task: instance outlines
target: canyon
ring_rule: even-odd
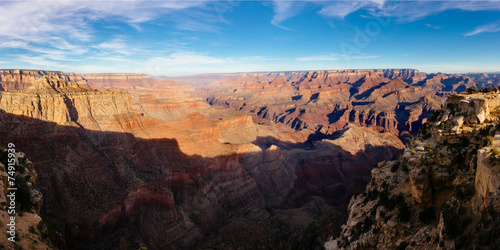
[[[471,87],[498,86],[498,80],[472,75],[427,74],[411,69],[391,70],[350,70],[221,74],[155,79],[143,74],[78,74],[49,71],[15,70],[0,70],[0,140],[4,145],[12,141],[30,159],[37,174],[36,185],[44,197],[40,214],[56,221],[63,241],[58,247],[73,249],[125,249],[145,247],[149,249],[209,248],[287,248],[298,245],[321,246],[321,241],[340,232],[351,196],[364,191],[379,162],[391,160],[408,151],[403,144],[424,125],[434,110],[440,110],[447,97]],[[313,230],[319,224],[322,230]]]

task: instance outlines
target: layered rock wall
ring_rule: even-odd
[[[132,111],[130,95],[123,92],[99,92],[87,89],[80,88],[76,82],[67,82],[53,76],[47,76],[37,81],[25,91],[14,91],[0,92],[0,108],[5,112],[18,115],[22,115],[47,121],[52,121],[61,124],[66,124],[70,122],[89,123],[95,123],[97,119],[104,119],[107,117],[127,113]]]

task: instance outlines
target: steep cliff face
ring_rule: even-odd
[[[24,153],[17,151],[9,155],[9,151],[0,144],[0,174],[2,181],[0,181],[0,217],[2,220],[2,229],[4,233],[0,234],[0,245],[6,249],[53,249],[62,246],[61,242],[62,238],[60,233],[57,228],[46,228],[49,223],[47,219],[43,220],[40,215],[40,211],[43,201],[43,196],[36,187],[37,179],[37,175],[31,161],[27,159]],[[9,159],[15,159],[13,163],[9,164]],[[15,151],[15,145],[8,148]],[[13,223],[10,219],[15,216]],[[14,187],[15,191],[9,189]]]
[[[51,121],[60,124],[84,124],[86,127],[95,129],[99,128],[98,120],[106,119],[107,117],[131,112],[131,99],[129,95],[123,92],[99,92],[82,88],[75,82],[67,82],[56,77],[52,76],[46,76],[36,81],[28,89],[21,91],[14,91],[0,92],[0,107],[3,111],[11,114],[22,115],[47,121]]]
[[[396,161],[382,162],[372,172],[372,179],[365,192],[352,198],[349,207],[349,218],[339,238],[326,244],[327,249],[365,249],[369,248],[400,249],[447,249],[484,248],[497,249],[500,243],[496,235],[499,229],[500,216],[500,162],[498,150],[500,130],[499,123],[500,93],[496,90],[487,93],[461,94],[449,96],[447,107],[435,112],[418,135],[410,141],[401,159]]]

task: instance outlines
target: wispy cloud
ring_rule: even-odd
[[[33,65],[45,68],[58,69],[59,67],[59,69],[64,67],[64,65],[56,61],[50,59],[44,56],[36,56],[18,55],[16,60],[23,62]]]
[[[277,27],[289,30],[293,30],[294,29],[281,25],[284,21],[297,15],[308,5],[320,6],[322,8],[318,12],[320,15],[325,16],[339,18],[343,18],[351,13],[363,8],[381,8],[384,4],[386,0],[375,0],[353,1],[321,1],[307,0],[303,1],[287,0],[273,0],[272,5],[275,13],[271,23]]]
[[[41,62],[47,62],[47,66],[58,66],[57,61],[82,60],[87,56],[91,56],[95,53],[113,55],[123,55],[128,56],[141,51],[141,50],[128,45],[125,37],[113,38],[106,40],[96,35],[95,23],[115,22],[127,24],[141,31],[141,24],[162,18],[177,24],[178,29],[203,31],[215,30],[213,24],[221,20],[222,13],[229,8],[220,8],[220,13],[205,15],[203,10],[209,5],[215,8],[220,4],[205,0],[193,1],[149,1],[145,0],[115,1],[31,0],[33,1],[0,1],[0,48],[22,49],[27,51],[23,57],[18,57],[19,61],[30,62],[34,65],[40,65],[40,61],[35,64],[34,60],[29,60],[25,57],[28,53],[32,58],[43,59]],[[178,13],[189,9],[201,9],[193,12],[197,15],[190,15]]]
[[[120,38],[115,38],[109,41],[103,42],[92,47],[96,48],[100,50],[116,52],[116,53],[124,55],[131,55],[132,53],[131,49],[126,43],[124,39]]]
[[[374,55],[369,55],[361,54],[349,56],[347,55],[332,53],[328,53],[330,54],[316,55],[296,58],[297,61],[332,61],[341,60],[362,59],[370,59],[377,58],[380,56]]]
[[[348,15],[354,12],[363,8],[370,8],[368,9],[377,8],[383,8],[385,1],[383,0],[367,0],[365,1],[350,1],[328,2],[321,2],[321,5],[323,5],[322,9],[318,12],[320,15],[333,17],[340,18],[344,18]]]
[[[156,57],[150,59],[145,63],[146,67],[144,71],[152,75],[175,75],[192,74],[198,72],[232,72],[239,71],[243,68],[250,71],[255,70],[265,70],[265,66],[262,65],[263,62],[276,60],[278,59],[261,56],[237,57],[220,57],[192,51],[178,51],[166,56]]]
[[[468,32],[462,35],[466,36],[464,37],[473,36],[482,33],[488,33],[499,32],[500,30],[500,22],[496,22],[498,23],[494,23],[480,26],[476,27],[473,31]]]
[[[276,0],[272,2],[272,3],[275,14],[272,20],[271,19],[271,24],[272,24],[277,27],[288,30],[293,30],[280,24],[284,21],[294,16],[300,12],[305,5],[305,2],[289,1],[282,1]]]
[[[432,25],[427,23],[425,25],[430,28],[438,30],[442,28],[441,27]]]
[[[496,10],[500,10],[500,1],[496,0],[485,1],[481,0],[442,1],[426,0],[398,1],[374,0],[352,1],[297,1],[291,0],[287,1],[279,0],[273,0],[273,7],[275,14],[271,22],[275,26],[283,28],[282,22],[299,14],[301,10],[305,8],[306,4],[315,8],[320,7],[318,14],[325,17],[341,19],[361,9],[365,9],[373,16],[387,16],[394,17],[397,21],[410,22],[421,19],[430,15],[436,14],[448,10],[455,9],[469,11]],[[286,29],[293,29],[293,27],[289,27]],[[363,17],[369,17],[364,14]]]

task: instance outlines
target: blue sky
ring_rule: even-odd
[[[81,73],[130,72],[172,76],[204,73],[369,68],[415,68],[429,73],[434,72],[456,73],[488,71],[500,71],[500,1],[386,1],[382,0],[348,1],[148,1],[137,0],[107,1],[33,0],[29,1],[0,1],[0,68],[11,68],[57,70]]]

